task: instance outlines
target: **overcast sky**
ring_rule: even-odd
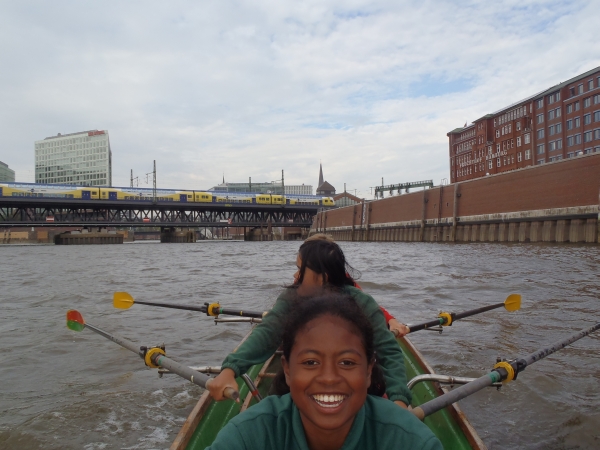
[[[509,1],[370,1],[350,0],[282,1],[108,1],[104,2],[0,0],[0,159],[16,171],[17,181],[34,181],[34,141],[50,136],[92,129],[108,129],[113,155],[113,185],[128,186],[131,168],[141,179],[157,160],[158,187],[208,189],[224,180],[233,182],[278,180],[285,169],[285,184],[317,184],[320,160],[326,180],[342,192],[344,183],[361,197],[369,197],[369,187],[381,184],[432,179],[436,184],[449,177],[447,132],[569,78],[600,65],[600,41],[598,37],[600,1],[513,0]]]

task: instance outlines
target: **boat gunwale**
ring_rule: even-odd
[[[469,443],[474,450],[487,450],[487,446],[483,442],[467,417],[457,403],[453,403],[446,408],[455,420],[465,435]],[[427,362],[422,354],[414,345],[407,336],[399,338],[412,354],[412,355],[423,367],[428,374],[434,374],[435,372]],[[431,382],[440,395],[442,395],[450,390],[450,389],[442,387],[436,382]]]

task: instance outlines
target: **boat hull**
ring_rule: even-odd
[[[243,401],[241,405],[230,401],[214,402],[207,392],[204,393],[189,416],[172,445],[170,450],[203,450],[212,443],[220,430],[232,418],[256,402],[243,381],[238,379],[240,397]],[[475,449],[482,450],[486,448],[464,414],[457,405],[452,405],[425,418],[425,423],[441,441],[445,449],[450,450]],[[423,374],[434,372],[408,338],[400,338],[398,341],[404,353],[408,380]],[[267,395],[274,375],[280,368],[279,356],[275,355],[263,364],[253,366],[248,372],[263,397]],[[436,382],[427,381],[419,383],[413,387],[413,406],[417,406],[445,393]]]

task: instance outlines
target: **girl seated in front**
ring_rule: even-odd
[[[385,392],[385,382],[375,360],[373,327],[360,306],[350,296],[329,292],[321,296],[301,301],[292,308],[284,329],[282,362],[284,378],[277,381],[276,389],[280,395],[271,395],[234,418],[221,430],[208,450],[235,449],[296,449],[300,450],[357,449],[422,449],[443,450],[441,443],[428,428],[407,410],[399,408],[391,402],[368,392]]]

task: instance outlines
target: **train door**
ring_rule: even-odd
[[[185,194],[180,194],[180,202],[187,202],[187,195]]]
[[[90,200],[91,198],[91,192],[86,190],[82,190],[82,199],[86,200]]]
[[[109,192],[109,200],[117,200],[117,192]]]

